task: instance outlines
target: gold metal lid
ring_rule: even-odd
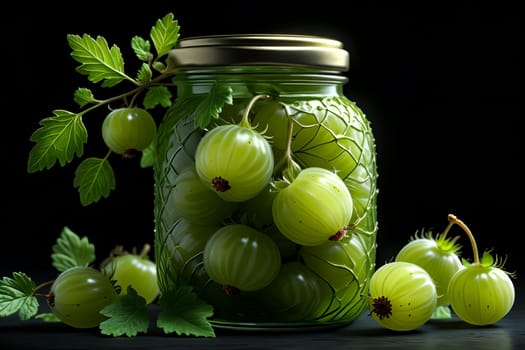
[[[281,34],[244,34],[242,35],[219,35],[192,37],[179,40],[178,46],[169,53],[170,64],[178,68],[185,67],[233,66],[260,65],[271,65],[309,67],[340,72],[349,70],[349,53],[343,47],[342,42],[332,39],[318,36]]]

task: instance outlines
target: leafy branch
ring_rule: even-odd
[[[131,107],[141,104],[146,110],[159,106],[169,110],[174,99],[170,88],[176,86],[170,80],[175,74],[175,69],[165,62],[166,56],[178,43],[180,27],[171,12],[155,22],[150,31],[148,40],[136,35],[131,40],[131,48],[141,64],[134,77],[125,71],[125,63],[119,46],[109,44],[103,36],[93,37],[86,33],[82,35],[68,34],[67,39],[73,59],[80,64],[76,68],[76,72],[87,77],[88,81],[103,88],[112,88],[124,82],[132,84],[130,89],[117,95],[102,99],[96,98],[92,90],[86,87],[78,87],[72,98],[81,110],[77,112],[60,109],[53,110],[53,115],[40,120],[38,129],[33,132],[29,139],[34,144],[28,155],[27,172],[32,173],[53,168],[57,163],[62,167],[84,156],[84,148],[88,139],[88,132],[83,120],[84,116],[99,107],[120,101],[124,106]],[[115,176],[109,160],[111,149],[105,157],[91,157],[84,160],[77,166],[73,185],[78,189],[81,205],[86,206],[107,197],[116,186]],[[196,126],[204,129],[213,119],[217,119],[225,103],[232,104],[232,88],[216,84],[193,112]],[[142,152],[141,167],[151,167],[154,163],[154,141],[150,146]],[[142,95],[142,102],[137,101]]]
[[[109,45],[106,39],[100,36],[95,38],[87,34],[80,35],[68,34],[67,39],[72,58],[80,64],[75,68],[80,75],[85,75],[90,82],[105,88],[111,88],[126,81],[135,86],[126,92],[106,99],[97,99],[90,88],[80,87],[75,91],[73,99],[81,109],[78,113],[60,109],[54,110],[52,116],[41,119],[39,123],[40,127],[32,133],[29,140],[35,143],[29,153],[27,171],[31,173],[54,167],[57,163],[63,166],[84,155],[84,148],[89,135],[82,119],[87,113],[102,106],[120,100],[129,106],[136,104],[137,98],[143,93],[142,105],[147,109],[152,109],[159,105],[166,108],[170,106],[173,96],[169,88],[172,84],[165,81],[173,75],[173,70],[162,61],[170,50],[175,47],[179,37],[179,26],[172,13],[156,21],[150,32],[150,41],[135,35],[131,41],[131,46],[136,56],[142,63],[134,79],[124,71],[124,61],[120,48],[116,45]],[[110,191],[115,188],[115,178],[107,157],[103,158],[90,158],[81,163],[76,170],[74,183],[79,192],[82,205],[88,205],[108,196]]]

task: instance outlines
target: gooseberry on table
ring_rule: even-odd
[[[59,320],[68,325],[77,328],[91,328],[96,327],[107,318],[99,312],[106,306],[116,301],[118,297],[117,290],[113,285],[108,277],[98,270],[94,268],[85,266],[75,266],[61,272],[53,282],[51,286],[50,291],[46,298],[52,312]]]
[[[369,291],[369,305],[372,318],[383,327],[396,331],[413,331],[429,321],[437,305],[437,295],[435,285],[431,277],[425,269],[413,263],[401,261],[395,261],[384,264],[375,271],[370,280]]]
[[[472,247],[474,261],[470,263],[464,261],[465,267],[454,274],[449,281],[447,292],[452,310],[461,319],[470,324],[478,326],[484,326],[496,323],[509,313],[515,303],[515,288],[511,278],[513,275],[503,269],[504,262],[494,257],[486,251],[480,259],[476,242],[474,236],[466,224],[454,215],[450,214],[448,219],[460,226],[468,236]]]
[[[160,292],[157,276],[157,268],[155,262],[149,259],[148,254],[151,246],[145,245],[140,253],[130,252],[123,251],[122,246],[117,246],[110,257],[102,263],[101,271],[109,277],[120,290],[120,295],[126,295],[129,287],[134,288],[138,295],[144,298],[147,304],[152,303],[158,296]]]
[[[431,231],[422,232],[421,234],[417,234],[404,246],[400,249],[395,258],[396,261],[404,261],[414,263],[424,268],[431,276],[436,286],[438,297],[437,306],[447,305],[449,304],[447,292],[448,283],[453,275],[459,270],[463,268],[459,253],[461,246],[455,242],[460,237],[448,238],[447,235],[454,223],[450,222],[443,232],[434,236]]]
[[[459,319],[476,326],[487,326],[498,322],[510,312],[515,301],[515,288],[512,280],[515,276],[503,269],[504,261],[496,256],[496,259],[486,250],[480,258],[475,237],[466,224],[454,215],[449,213],[448,218],[449,224],[443,233],[434,238],[429,234],[413,239],[400,250],[394,262],[387,264],[376,271],[370,281],[370,306],[371,314],[378,323],[387,328],[394,330],[412,330],[424,324],[422,313],[408,313],[409,317],[400,322],[402,313],[395,307],[409,305],[405,302],[401,303],[392,301],[391,295],[401,292],[409,295],[423,286],[421,281],[414,280],[413,286],[409,282],[413,276],[407,277],[405,272],[404,278],[392,267],[397,263],[413,264],[428,273],[430,280],[438,292],[436,306],[449,306]],[[470,240],[474,262],[472,263],[463,258],[459,267],[457,252],[460,246],[455,243],[457,237],[451,240],[445,237],[453,224],[460,226]],[[389,274],[382,270],[391,265]],[[418,304],[410,303],[411,307]],[[403,311],[410,309],[406,307]]]

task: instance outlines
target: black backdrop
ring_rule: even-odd
[[[297,33],[329,36],[343,41],[352,56],[345,93],[365,111],[376,135],[379,172],[379,205],[378,264],[388,261],[415,231],[424,228],[440,231],[447,225],[447,213],[454,213],[468,225],[477,236],[480,250],[491,249],[499,255],[508,256],[507,269],[519,271],[520,262],[523,209],[522,142],[519,122],[522,116],[522,45],[520,12],[513,6],[460,2],[447,6],[440,2],[425,7],[386,2],[347,1],[344,6],[333,2],[235,2],[167,1],[143,2],[137,6],[127,2],[112,7],[96,2],[67,2],[63,5],[15,5],[15,9],[3,12],[2,50],[3,74],[2,104],[3,194],[0,266],[6,272],[36,268],[51,270],[51,248],[63,227],[67,226],[96,245],[97,258],[102,259],[113,245],[122,244],[129,248],[153,241],[153,185],[151,169],[141,169],[136,162],[112,158],[117,180],[117,188],[110,197],[88,207],[82,207],[72,184],[76,163],[32,174],[26,172],[27,155],[32,145],[28,140],[41,118],[50,116],[53,108],[76,109],[71,96],[77,87],[87,85],[87,80],[74,71],[76,64],[70,56],[65,35],[85,33],[104,36],[110,44],[116,43],[130,62],[134,62],[129,43],[134,34],[146,37],[155,21],[171,11],[179,21],[182,36],[254,32]],[[101,119],[85,119],[91,133],[85,155],[103,156],[104,152],[97,130]],[[461,238],[466,256],[470,254],[468,239]]]

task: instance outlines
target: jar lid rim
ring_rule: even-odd
[[[168,59],[174,67],[185,67],[241,65],[269,65],[298,66],[333,70],[338,72],[347,71],[349,66],[349,52],[345,50],[341,41],[326,37],[312,35],[290,34],[225,34],[223,35],[197,36],[180,39],[176,47],[170,51]]]
[[[324,47],[343,48],[343,43],[338,40],[321,36],[301,34],[289,34],[271,33],[267,34],[261,33],[250,33],[246,34],[224,34],[201,36],[196,36],[179,39],[178,47],[214,46],[246,45],[273,46],[301,46]]]

